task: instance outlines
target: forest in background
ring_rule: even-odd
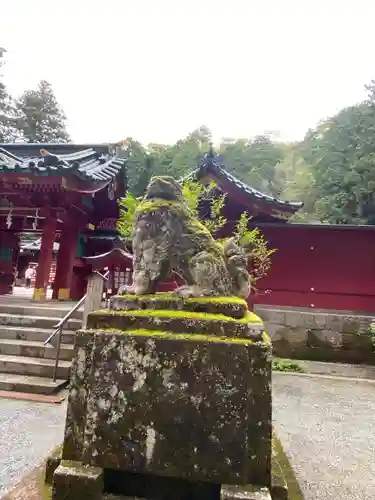
[[[225,138],[215,145],[216,152],[223,156],[226,169],[251,186],[274,197],[290,201],[304,201],[304,208],[293,217],[296,222],[317,222],[343,224],[375,224],[375,80],[366,86],[367,98],[362,102],[343,109],[334,116],[320,122],[315,128],[308,130],[302,141],[291,143],[280,142],[270,134],[264,134],[249,138]],[[66,127],[66,117],[55,97],[51,85],[43,79],[35,90],[26,90],[18,99],[10,95],[3,81],[0,71],[0,143],[19,141],[53,143],[71,142]],[[130,136],[121,143],[125,145],[120,154],[127,159],[127,171],[129,190],[136,196],[142,195],[151,176],[165,174],[178,178],[185,175],[195,168],[199,159],[208,149],[212,138],[210,130],[205,126],[201,126],[174,144],[142,144]],[[0,48],[0,70],[4,62],[5,49]]]

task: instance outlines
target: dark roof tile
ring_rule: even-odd
[[[248,185],[226,170],[224,164],[222,157],[208,153],[204,155],[199,167],[186,176],[181,179],[181,182],[191,180],[194,178],[198,178],[206,172],[210,171],[219,177],[223,178],[240,189],[250,197],[255,198],[261,201],[272,203],[278,206],[281,210],[285,210],[291,212],[295,212],[303,207],[303,202],[294,202],[284,201],[266,194]]]
[[[73,173],[82,179],[86,179],[94,181],[108,181],[115,177],[124,167],[125,161],[102,151],[98,151],[93,148],[85,149],[67,154],[53,154],[41,148],[37,157],[19,157],[7,149],[6,144],[0,148],[0,172],[19,172],[38,175],[47,173],[64,175],[68,173]]]

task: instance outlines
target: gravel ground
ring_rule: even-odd
[[[277,433],[292,463],[306,500],[375,500],[375,385],[362,380],[358,381],[311,377],[274,373],[273,378],[274,417]],[[12,400],[0,399],[0,497],[45,457],[58,444],[62,442],[66,405],[56,405],[38,404]]]
[[[40,403],[32,403],[7,399],[0,399],[0,499],[7,490],[21,479],[24,475],[35,467],[58,444],[62,443],[66,409],[65,404],[52,405]]]
[[[295,375],[273,373],[273,385],[274,419],[277,433],[287,454],[291,460],[298,480],[307,500],[375,500],[375,384],[362,381],[300,377]]]

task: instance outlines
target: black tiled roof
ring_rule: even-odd
[[[91,147],[84,149],[78,149],[84,146],[76,146],[68,144],[61,145],[39,144],[35,145],[21,144],[0,144],[0,172],[29,174],[42,176],[51,175],[61,175],[72,174],[84,180],[90,180],[96,182],[108,181],[115,177],[124,167],[124,160],[117,158],[112,155],[108,146]]]
[[[196,178],[200,178],[206,173],[211,172],[221,178],[226,180],[230,183],[238,188],[246,194],[261,201],[277,205],[281,210],[285,210],[293,213],[303,207],[303,202],[294,202],[284,201],[266,194],[248,185],[226,170],[221,156],[216,155],[211,151],[203,156],[203,158],[198,168],[193,171],[181,180],[182,182]]]

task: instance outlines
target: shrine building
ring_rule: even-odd
[[[371,313],[375,311],[375,284],[373,278],[375,274],[375,226],[365,226],[292,223],[290,217],[303,207],[303,203],[284,201],[269,196],[247,185],[238,179],[226,169],[222,158],[213,154],[206,154],[199,167],[187,177],[196,178],[202,182],[213,181],[223,193],[227,194],[226,204],[223,213],[227,220],[223,236],[230,236],[241,214],[245,211],[252,217],[251,225],[261,229],[270,247],[277,250],[272,256],[272,265],[267,275],[257,282],[257,289],[250,299],[253,304],[294,308],[335,310]]]
[[[108,235],[115,233],[115,224],[118,217],[118,199],[124,196],[126,191],[125,162],[117,157],[113,147],[108,145],[43,144],[0,144],[0,294],[6,294],[12,291],[15,275],[20,254],[20,233],[35,233],[35,239],[40,238],[33,300],[45,300],[50,277],[55,241],[59,241],[53,287],[53,298],[63,300],[78,299],[82,297],[85,291],[86,271],[80,271],[84,264],[81,258],[85,253],[87,234],[97,242],[98,251],[108,248]]]

